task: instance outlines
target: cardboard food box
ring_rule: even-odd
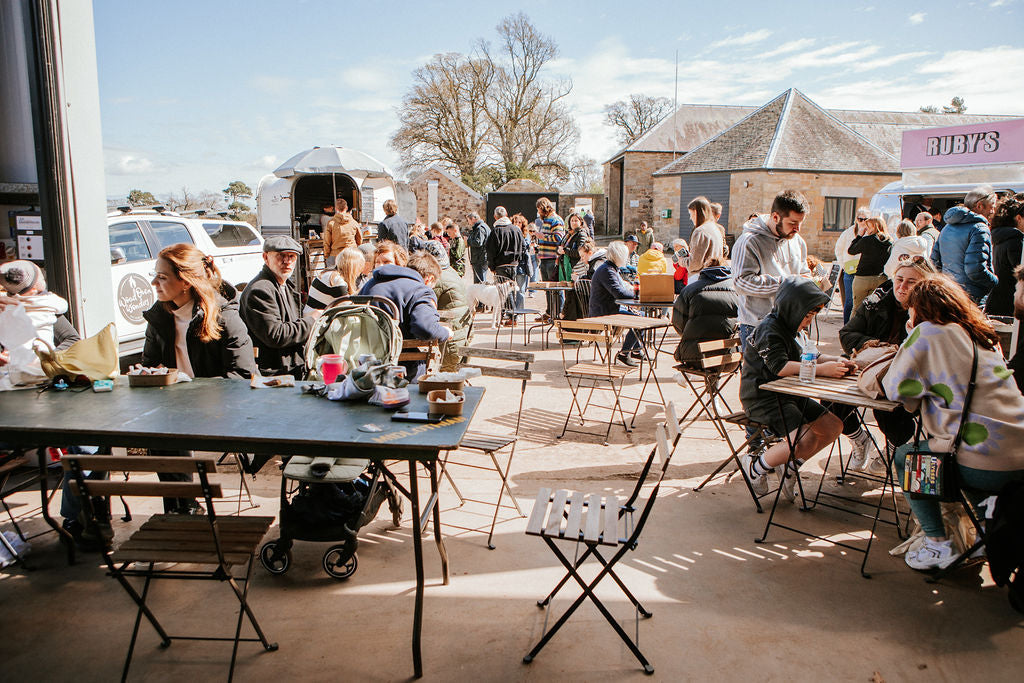
[[[639,302],[673,302],[675,297],[674,288],[674,277],[670,274],[653,274],[647,275],[641,274],[639,277]]]

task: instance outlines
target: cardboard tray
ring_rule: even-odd
[[[129,387],[142,387],[165,386],[173,384],[177,381],[178,373],[178,369],[170,369],[167,374],[161,375],[128,375]]]
[[[427,398],[429,407],[427,411],[431,414],[458,415],[462,414],[465,401],[464,392],[452,390],[452,393],[456,394],[462,399],[457,403],[437,403],[436,400],[444,397],[444,390],[436,390],[428,393]]]
[[[452,382],[444,381],[425,380],[426,375],[422,375],[418,380],[419,393],[424,394],[434,391],[449,389],[453,391],[461,391],[464,387],[464,380],[460,380]]]

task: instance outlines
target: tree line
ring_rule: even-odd
[[[171,211],[182,213],[201,210],[218,212],[225,211],[230,219],[245,221],[257,228],[257,217],[251,206],[244,201],[253,197],[253,190],[243,181],[235,180],[219,193],[206,190],[194,191],[183,185],[179,192],[163,194],[159,199],[151,192],[133,188],[126,196],[127,204],[132,207],[143,207],[162,206]]]

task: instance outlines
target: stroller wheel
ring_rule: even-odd
[[[355,553],[348,550],[346,545],[336,545],[328,549],[323,556],[323,567],[327,574],[334,578],[343,579],[347,579],[356,571],[358,562]]]
[[[262,546],[260,550],[259,558],[262,565],[268,572],[274,575],[282,575],[289,569],[292,559],[292,553],[290,549],[285,551],[279,550],[279,541],[269,541]]]

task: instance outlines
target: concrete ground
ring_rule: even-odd
[[[639,645],[655,667],[657,680],[1019,680],[1024,664],[1024,619],[1007,604],[1005,591],[994,586],[984,565],[966,569],[936,586],[886,552],[899,542],[893,526],[881,525],[868,564],[871,580],[859,576],[860,554],[775,527],[764,545],[753,542],[763,532],[766,515],[757,515],[741,480],[717,480],[697,494],[691,490],[726,454],[724,443],[705,420],[687,428],[638,549],[620,563],[620,575],[654,616],[639,623]],[[542,540],[524,535],[526,521],[503,509],[493,550],[487,550],[484,534],[448,525],[487,528],[490,509],[469,502],[460,508],[450,486],[442,486],[445,540],[451,561],[451,584],[441,585],[438,557],[429,538],[424,545],[427,573],[423,643],[425,680],[646,680],[635,659],[592,605],[586,603],[529,666],[521,660],[543,632],[546,614],[535,604],[564,573]],[[410,527],[392,528],[386,506],[377,520],[361,530],[357,572],[345,582],[328,578],[319,564],[327,544],[296,542],[292,570],[276,578],[257,567],[250,597],[258,618],[281,650],[266,654],[253,644],[242,645],[237,671],[238,680],[403,680],[413,673],[410,646],[414,579]],[[53,533],[33,540],[32,572],[16,566],[0,571],[0,658],[4,681],[112,680],[118,676],[135,613],[128,597],[91,556],[68,568]],[[615,427],[609,446],[602,446],[596,422],[587,423],[593,434],[556,436],[570,404],[557,347],[542,351],[534,337],[535,376],[527,390],[520,441],[512,468],[511,487],[527,513],[539,488],[555,486],[627,496],[653,443],[653,426],[664,417],[656,405],[644,405],[631,435]],[[151,603],[173,633],[194,627],[226,634],[233,628],[234,601],[226,585],[163,581],[152,590]],[[165,651],[145,624],[131,673],[134,680],[217,680],[226,676],[230,645],[178,642]],[[861,545],[871,521],[825,508],[806,513],[784,504],[777,519],[819,534]],[[519,397],[517,381],[482,378],[487,393],[472,428],[503,433],[513,429]],[[260,507],[247,514],[275,514],[278,508],[279,472],[267,465],[252,485]],[[453,467],[459,487],[473,498],[493,497],[498,489],[494,474]],[[636,634],[633,608],[610,581],[598,591],[625,631]],[[29,531],[41,529],[37,495],[23,493],[9,500]],[[669,399],[688,406],[691,393],[672,382],[672,359],[663,355],[657,371]],[[821,322],[822,352],[834,351],[839,315],[832,313]],[[804,486],[816,485],[822,457],[805,466]],[[568,589],[555,600],[551,622],[576,595]],[[844,486],[846,494],[870,496],[871,487],[862,481]],[[474,344],[493,345],[493,332],[481,328]],[[160,501],[132,506],[136,515],[156,511]],[[238,485],[237,473],[217,475],[233,490]],[[832,470],[825,489],[836,488]]]

